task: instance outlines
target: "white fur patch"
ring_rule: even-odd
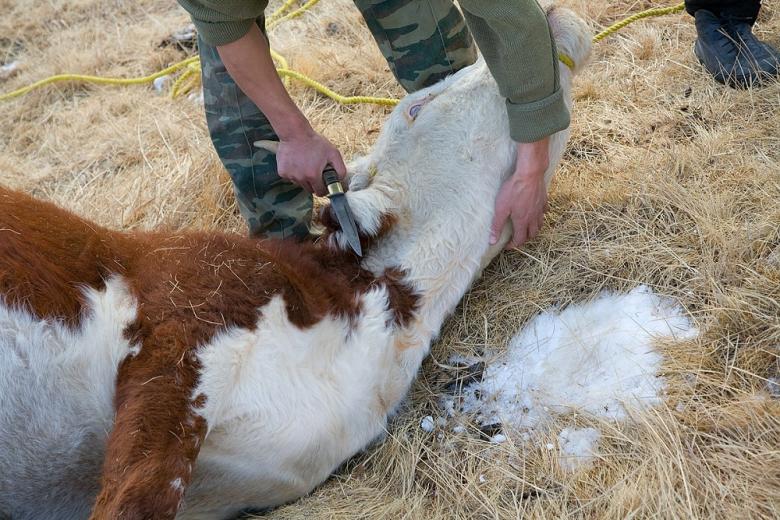
[[[55,381],[61,386],[57,393],[68,395],[68,389],[81,388],[90,395],[82,396],[88,400],[97,397],[94,391],[104,387],[113,390],[113,381],[119,364],[127,355],[137,355],[140,346],[130,344],[124,335],[124,331],[137,317],[137,304],[121,277],[112,277],[106,283],[104,290],[84,289],[85,311],[78,328],[72,329],[55,320],[42,320],[25,311],[0,304],[0,371],[15,375],[14,379],[29,377],[38,374],[51,384]]]
[[[184,492],[184,486],[181,478],[176,478],[170,482],[170,486],[175,492],[179,494],[183,494]]]
[[[387,290],[381,286],[362,295],[362,312],[353,320],[329,317],[303,330],[289,321],[282,296],[276,296],[259,311],[259,320],[255,330],[231,329],[220,334],[199,350],[198,356],[203,369],[193,396],[206,395],[205,405],[197,411],[206,419],[209,429],[195,472],[196,480],[220,468],[231,468],[242,480],[239,489],[245,489],[256,505],[275,504],[307,492],[324,479],[345,459],[365,446],[384,431],[388,409],[406,392],[412,376],[403,371],[397,360]],[[257,497],[263,497],[264,504],[256,504]]]
[[[89,481],[96,485],[102,462],[103,444],[113,426],[115,378],[118,366],[123,359],[138,352],[138,347],[130,344],[124,336],[124,329],[136,319],[137,304],[120,277],[108,279],[104,290],[85,289],[85,311],[79,327],[72,329],[55,320],[41,320],[26,311],[0,304],[0,433],[0,490],[0,504],[18,512],[30,511],[29,517],[70,518],[86,516],[90,502],[75,500],[79,495],[67,486],[76,478],[85,483],[78,487],[81,493],[89,493]],[[57,454],[53,458],[41,454]]]

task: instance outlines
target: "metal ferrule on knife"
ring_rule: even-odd
[[[338,174],[332,166],[328,166],[323,172],[322,176],[324,184],[326,185],[328,192],[328,197],[338,194],[343,194],[344,190],[339,178]]]
[[[328,193],[328,197],[333,196],[331,195],[343,194],[344,192],[341,182],[337,181],[327,185]]]
[[[358,256],[362,257],[362,249],[356,225],[341,183],[337,172],[330,166],[323,171],[322,175],[323,181],[326,186],[328,191],[327,195],[330,201],[332,209],[338,221],[345,238],[351,248]]]

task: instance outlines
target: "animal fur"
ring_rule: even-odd
[[[104,229],[54,206],[5,189],[0,194],[0,518],[181,518],[225,518],[247,507],[274,506],[307,494],[339,465],[384,432],[387,418],[402,400],[443,323],[484,266],[499,252],[512,233],[508,226],[494,248],[488,245],[488,232],[499,187],[513,169],[516,148],[509,137],[504,101],[482,61],[437,84],[407,97],[396,107],[370,154],[351,165],[349,199],[368,252],[361,262],[352,256],[338,230],[320,244],[248,239],[219,233],[120,233]],[[561,8],[548,15],[559,47],[582,65],[589,52],[589,33],[581,21]],[[551,138],[548,183],[562,154],[568,132],[560,132]],[[569,103],[572,71],[561,66],[561,83]],[[429,98],[413,119],[405,116],[409,107]]]

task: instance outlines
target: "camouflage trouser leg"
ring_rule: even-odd
[[[353,0],[361,12],[380,49],[401,86],[409,93],[428,86],[476,61],[476,47],[461,14],[451,0]]]
[[[281,179],[278,175],[275,155],[252,146],[256,140],[278,140],[268,120],[252,101],[247,97],[230,77],[215,48],[199,39],[206,118],[211,138],[221,160],[231,177],[240,211],[247,223],[251,236],[296,237],[302,238],[308,235],[312,211],[312,196],[297,185]]]

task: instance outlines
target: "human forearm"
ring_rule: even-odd
[[[247,96],[261,109],[280,139],[287,140],[296,136],[314,133],[311,126],[290,97],[278,75],[271,57],[268,42],[257,26],[253,25],[246,35],[231,43],[216,48],[229,74]]]
[[[546,171],[549,165],[549,146],[550,138],[548,137],[535,142],[529,143],[517,143],[517,159],[514,174],[515,176],[537,180],[543,179]]]
[[[469,27],[499,87],[500,92],[506,98],[511,138],[518,142],[531,143],[565,128],[569,125],[569,116],[559,84],[557,50],[544,12],[535,0],[460,0],[460,4]]]
[[[346,172],[346,167],[338,150],[325,138],[313,130],[309,123],[290,97],[277,73],[271,57],[268,42],[257,26],[253,25],[247,34],[237,40],[216,48],[229,74],[245,94],[258,106],[270,123],[279,138],[279,143],[276,155],[277,172],[281,178],[294,182],[308,191],[321,195],[326,192],[322,179],[322,172],[328,164],[332,165],[343,179]]]

